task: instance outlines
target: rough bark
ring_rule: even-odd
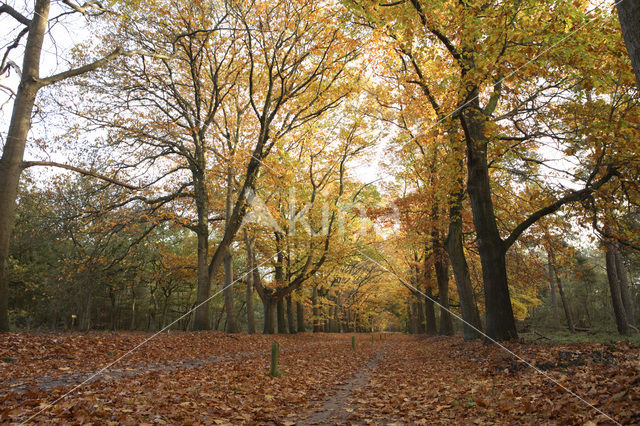
[[[635,324],[635,309],[631,295],[626,267],[625,267],[620,250],[617,244],[614,246],[615,250],[615,258],[616,268],[622,301],[624,306],[627,320],[629,324]]]
[[[439,334],[444,335],[453,335],[454,333],[452,318],[449,312],[449,278],[447,258],[443,252],[439,250],[434,263],[438,285],[440,309],[440,315]]]
[[[305,332],[304,315],[304,307],[302,303],[303,302],[296,302],[297,327],[297,331],[300,332]]]
[[[296,334],[295,314],[293,306],[293,303],[291,295],[290,295],[286,297],[287,318],[288,326],[288,330],[290,334]]]
[[[460,302],[460,306],[463,322],[463,336],[465,340],[480,338],[481,334],[482,326],[479,313],[472,286],[470,276],[463,245],[462,200],[463,196],[462,187],[462,182],[458,182],[458,186],[459,190],[455,191],[450,194],[449,218],[449,229],[446,244],[446,248],[454,275],[458,295]]]
[[[624,40],[636,78],[636,82],[640,87],[640,1],[636,0],[622,0],[616,3],[617,10]]]
[[[508,285],[506,267],[506,247],[500,236],[497,225],[491,193],[489,171],[487,157],[487,141],[485,133],[483,112],[479,109],[477,97],[471,107],[464,110],[461,116],[462,125],[465,135],[467,150],[468,176],[467,186],[477,237],[477,242],[481,262],[485,296],[486,324],[486,333],[492,340],[507,340],[518,338]],[[476,91],[469,94],[473,96],[479,95]]]
[[[414,303],[416,307],[417,319],[417,333],[422,334],[426,332],[424,311],[422,301],[419,297]]]
[[[253,271],[255,267],[254,263],[253,242],[248,237],[245,230],[244,236],[247,255],[247,268],[248,270],[246,278],[246,297],[247,319],[247,330],[248,334],[255,334],[256,330],[255,325],[255,320],[253,304],[253,286],[254,276]]]
[[[313,328],[313,333],[320,332],[321,328],[319,318],[318,294],[318,292],[317,287],[314,287],[312,291],[312,302]]]
[[[279,334],[288,334],[287,323],[285,313],[285,307],[283,299],[278,299],[276,303],[277,317],[277,326]]]
[[[275,325],[276,303],[272,297],[266,296],[262,298],[264,313],[264,323],[263,334],[275,334]]]
[[[615,255],[615,245],[611,242],[607,242],[605,248],[606,271],[608,280],[616,324],[619,333],[623,335],[628,335],[630,331],[622,299],[617,271]]]
[[[237,333],[238,329],[235,310],[233,276],[233,257],[229,248],[224,257],[224,270],[225,274],[224,287],[224,298],[226,314],[226,333]]]
[[[416,325],[415,312],[415,306],[410,299],[414,296],[410,296],[409,300],[406,302],[407,318],[407,327],[409,334],[416,334],[417,324]]]
[[[21,80],[14,101],[12,113],[0,163],[0,331],[9,331],[8,314],[9,280],[9,249],[11,234],[15,212],[19,181],[22,170],[22,164],[27,138],[31,125],[31,117],[39,86],[39,67],[43,41],[47,26],[50,0],[36,0],[33,17],[30,22],[23,60]]]
[[[425,290],[425,309],[426,333],[429,335],[433,335],[437,334],[437,328],[435,312],[433,299],[433,293],[432,288],[428,286]]]

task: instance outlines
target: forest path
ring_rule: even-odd
[[[387,342],[381,347],[377,351],[373,357],[363,367],[359,369],[351,379],[344,383],[339,385],[331,396],[325,400],[321,406],[315,409],[307,416],[302,415],[295,424],[302,425],[324,425],[343,424],[348,423],[353,411],[354,400],[356,393],[362,390],[367,384],[373,371],[377,368],[379,362],[388,349],[389,343]]]

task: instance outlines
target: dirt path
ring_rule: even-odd
[[[345,383],[337,387],[336,392],[319,407],[310,414],[297,420],[297,425],[326,425],[343,424],[348,423],[353,411],[351,399],[352,400],[356,393],[367,385],[371,374],[385,353],[389,343],[383,345],[362,369],[357,371],[355,375]]]

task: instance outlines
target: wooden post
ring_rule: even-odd
[[[355,351],[356,347],[355,336],[352,336],[352,349],[354,349]]]
[[[276,341],[272,343],[271,356],[271,360],[270,373],[271,377],[280,377],[280,373],[278,369],[279,355],[279,345]]]

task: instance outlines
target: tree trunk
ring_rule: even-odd
[[[275,319],[276,303],[274,299],[270,296],[263,297],[264,317],[264,323],[263,334],[275,334]]]
[[[276,303],[277,315],[277,326],[279,334],[287,334],[288,332],[287,327],[287,323],[285,315],[285,307],[283,299],[280,297]]]
[[[287,318],[288,325],[288,329],[290,334],[294,334],[296,333],[295,314],[293,306],[292,296],[288,295],[286,298]]]
[[[560,295],[564,310],[568,328],[570,332],[575,333],[575,328],[567,299],[563,289],[561,279],[554,265],[556,264],[554,252],[551,250],[548,251],[549,261],[549,270],[551,275],[552,273],[555,278],[556,284]]]
[[[423,334],[426,332],[425,323],[425,318],[423,306],[420,296],[416,298],[418,299],[414,302],[417,315],[417,331],[419,334]]]
[[[297,331],[300,332],[305,332],[304,315],[304,307],[302,303],[303,302],[296,302],[297,327]]]
[[[197,236],[197,299],[194,324],[193,325],[194,330],[206,330],[210,329],[210,281],[208,257],[209,234],[208,221],[208,200],[207,189],[204,182],[204,174],[197,170],[193,170],[195,201],[198,221],[196,230]],[[225,294],[225,304],[226,302],[226,292]]]
[[[615,247],[613,243],[607,241],[605,255],[607,275],[615,318],[618,332],[623,335],[628,335],[630,331],[622,299],[617,271],[615,255]]]
[[[247,330],[248,334],[255,334],[256,331],[255,326],[255,321],[253,305],[253,274],[254,264],[252,243],[249,239],[245,230],[244,234],[247,253],[247,268],[248,270],[246,278],[246,296],[247,318]]]
[[[425,290],[425,309],[426,333],[429,335],[433,335],[437,334],[437,329],[435,313],[433,298],[433,292],[431,287],[427,286]]]
[[[44,37],[47,26],[50,0],[36,0],[34,12],[29,28],[23,60],[21,81],[16,94],[9,126],[0,160],[0,332],[9,330],[8,315],[9,281],[9,249],[11,234],[15,212],[19,181],[22,171],[22,164],[27,138],[31,125],[31,116],[39,87],[38,83],[40,59]]]
[[[233,259],[230,248],[228,248],[224,257],[224,266],[225,278],[224,285],[225,287],[223,292],[226,312],[226,333],[238,333],[238,328],[236,320],[235,304],[234,300],[233,269]]]
[[[449,286],[447,258],[443,250],[437,250],[435,262],[434,261],[439,292],[440,314],[440,325],[439,334],[444,335],[453,335],[454,333],[453,325],[451,316],[449,312]]]
[[[629,282],[627,272],[619,248],[616,243],[614,246],[615,252],[615,258],[616,268],[622,301],[624,306],[627,320],[629,324],[635,324],[635,309],[631,295],[629,286]]]
[[[460,307],[463,321],[463,334],[464,340],[471,340],[481,337],[482,326],[472,286],[467,262],[464,250],[462,228],[463,225],[461,212],[463,195],[462,190],[462,182],[458,182],[459,190],[450,194],[449,229],[446,244],[446,248],[451,264],[453,271],[460,303]]]
[[[318,296],[318,292],[317,287],[314,287],[312,291],[312,303],[313,309],[312,307],[313,323],[313,333],[320,332],[321,328],[319,320],[319,315]]]
[[[555,275],[553,265],[550,256],[548,255],[549,259],[548,260],[548,269],[549,281],[551,301],[552,306],[553,318],[556,319],[558,318],[558,307],[556,294],[555,289],[555,280],[556,282]]]
[[[469,95],[475,97],[472,105],[461,114],[461,119],[467,146],[468,181],[467,185],[476,232],[481,263],[485,295],[486,325],[486,333],[490,339],[499,340],[517,339],[517,332],[510,298],[506,268],[506,247],[500,236],[496,221],[492,199],[487,158],[487,142],[484,126],[484,113],[480,110],[477,89]]]
[[[409,300],[408,300],[406,305],[407,313],[407,326],[409,334],[416,334],[417,325],[416,320],[415,305],[411,301],[413,296],[409,296]]]
[[[621,26],[623,36],[625,43],[631,62],[638,86],[640,86],[640,2],[637,0],[622,0],[616,3],[619,21]]]

